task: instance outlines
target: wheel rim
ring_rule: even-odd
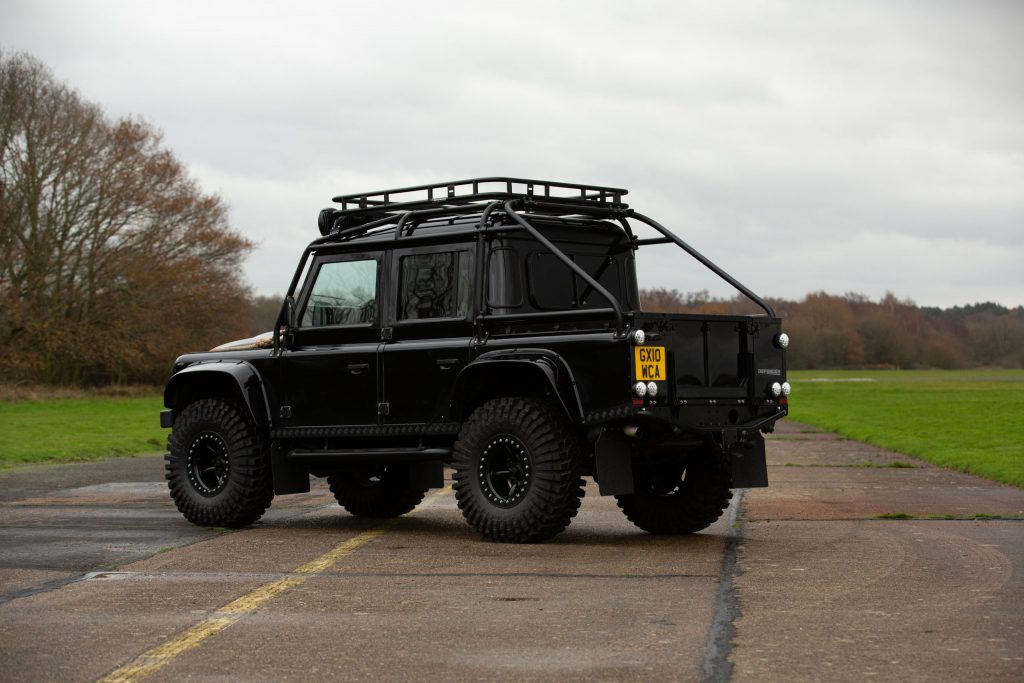
[[[681,463],[675,463],[668,466],[655,477],[646,483],[646,491],[651,495],[658,497],[670,497],[681,494],[685,482],[690,469]]]
[[[519,439],[509,434],[502,434],[492,438],[484,448],[478,471],[478,477],[481,488],[488,500],[500,507],[512,507],[518,504],[529,490],[532,477],[530,464],[529,451]]]
[[[355,474],[354,480],[357,485],[363,488],[373,488],[381,484],[386,468],[377,472],[368,473],[364,472]]]
[[[198,435],[192,442],[189,448],[187,460],[188,477],[196,491],[205,496],[214,496],[224,489],[227,483],[230,470],[230,461],[228,448],[224,441],[218,434],[211,432],[205,432]]]

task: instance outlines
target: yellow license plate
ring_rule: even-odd
[[[662,381],[667,380],[665,347],[655,346],[636,346],[635,351],[635,371],[637,380],[648,381]]]

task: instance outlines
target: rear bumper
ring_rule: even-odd
[[[637,445],[643,449],[670,453],[702,451],[710,447],[730,461],[734,488],[764,487],[768,485],[765,446],[762,434],[773,432],[775,422],[788,414],[788,401],[763,400],[753,403],[747,400],[731,399],[688,399],[673,405],[631,405],[588,414],[592,426],[601,428],[601,434],[608,435],[606,441]]]
[[[718,435],[727,443],[746,433],[772,432],[776,421],[788,415],[788,401],[766,400],[753,403],[747,400],[724,399],[689,399],[680,401],[673,405],[625,405],[587,413],[585,425],[633,424],[649,426],[677,438],[682,434],[703,435]]]

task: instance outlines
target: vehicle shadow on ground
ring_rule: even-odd
[[[467,525],[460,515],[451,515],[426,517],[412,516],[389,519],[377,519],[351,516],[339,508],[336,514],[320,514],[309,516],[264,520],[248,528],[254,530],[266,529],[283,530],[318,530],[340,534],[356,534],[383,527],[391,531],[414,536],[433,536],[446,541],[471,541],[490,546],[502,545],[483,538]],[[637,529],[597,527],[579,524],[571,526],[553,538],[536,545],[579,546],[593,547],[606,546],[626,550],[630,548],[647,548],[672,549],[684,552],[696,552],[723,542],[728,533],[717,525],[696,534],[668,536],[656,536]]]

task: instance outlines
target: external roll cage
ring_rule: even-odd
[[[296,270],[274,329],[274,350],[280,349],[280,327],[293,325],[294,293],[310,256],[325,245],[344,243],[392,231],[395,241],[412,240],[417,226],[425,220],[480,215],[474,231],[477,237],[477,282],[482,281],[484,238],[486,233],[494,231],[493,213],[503,212],[515,225],[502,225],[502,231],[519,229],[528,233],[611,306],[604,308],[494,315],[479,313],[475,322],[501,322],[570,317],[593,318],[614,317],[616,336],[625,335],[626,325],[621,302],[530,223],[529,218],[599,219],[619,221],[634,247],[673,243],[759,306],[770,317],[776,317],[771,305],[657,221],[635,211],[621,200],[629,192],[625,189],[546,181],[499,177],[487,177],[357,194],[335,196],[332,201],[341,204],[341,209],[327,208],[320,212],[318,226],[322,235],[307,246]],[[632,229],[630,219],[646,224],[663,236],[638,240]],[[478,288],[477,312],[485,310],[483,288]]]

